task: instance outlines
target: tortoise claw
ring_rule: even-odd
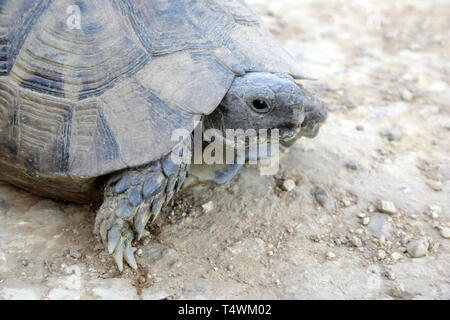
[[[129,170],[115,175],[109,180],[105,189],[105,200],[97,215],[94,230],[106,249],[113,257],[120,271],[124,270],[123,259],[127,262],[130,267],[136,270],[138,268],[132,245],[135,235],[140,239],[147,223],[152,217],[152,223],[156,220],[163,206],[169,202],[179,186],[183,183],[189,167],[185,164],[177,164],[168,160],[170,155],[163,160],[135,170]]]
[[[131,246],[130,242],[127,240],[125,240],[125,247],[123,252],[124,258],[130,267],[136,270],[138,269],[136,261],[134,256],[133,249]]]
[[[119,225],[115,225],[108,233],[108,236],[107,243],[105,243],[105,247],[107,245],[108,250],[109,254],[112,254],[116,249],[119,243],[121,236],[121,231]]]
[[[120,272],[123,272],[123,251],[124,247],[123,240],[121,239],[118,244],[113,255],[113,257],[117,265]]]

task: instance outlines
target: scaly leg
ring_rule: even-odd
[[[148,221],[152,218],[151,223],[155,221],[163,206],[167,205],[175,193],[180,190],[189,171],[190,165],[191,139],[189,138],[167,156],[161,160],[139,168],[126,170],[114,175],[109,179],[105,189],[104,201],[96,217],[94,232],[103,243],[108,252],[113,255],[120,271],[123,272],[123,258],[134,269],[138,269],[134,255],[132,242],[136,233],[140,239]]]

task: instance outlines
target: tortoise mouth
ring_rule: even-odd
[[[301,125],[297,126],[299,127],[291,128],[281,128],[280,131],[280,141],[281,145],[285,147],[289,147],[293,145],[301,136]]]

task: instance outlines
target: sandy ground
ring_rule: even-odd
[[[42,199],[5,184],[0,184],[0,299],[203,299],[235,299],[450,299],[450,293],[450,86],[449,1],[357,1],[253,0],[249,3],[259,12],[280,42],[320,80],[304,84],[325,100],[330,110],[329,120],[315,140],[299,140],[282,159],[280,175],[262,177],[254,167],[246,167],[235,181],[225,186],[200,185],[185,191],[144,240],[136,245],[140,272],[133,272],[128,267],[122,276],[118,273],[110,257],[103,253],[92,234],[95,213],[88,207]],[[280,187],[287,180],[293,180],[297,186],[289,192]],[[383,199],[387,212],[390,202],[395,206],[395,212],[383,213],[380,204]],[[213,210],[204,210],[201,206],[211,200]]]

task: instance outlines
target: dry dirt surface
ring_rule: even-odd
[[[252,0],[249,4],[258,11],[279,41],[320,80],[304,84],[325,100],[330,110],[329,119],[316,139],[298,141],[282,159],[278,176],[261,176],[255,167],[246,167],[232,183],[224,186],[200,185],[186,190],[140,243],[136,243],[139,273],[127,268],[122,276],[92,234],[95,213],[93,208],[39,198],[5,184],[0,184],[0,299],[336,299],[450,299],[450,147],[450,1],[382,1]]]

